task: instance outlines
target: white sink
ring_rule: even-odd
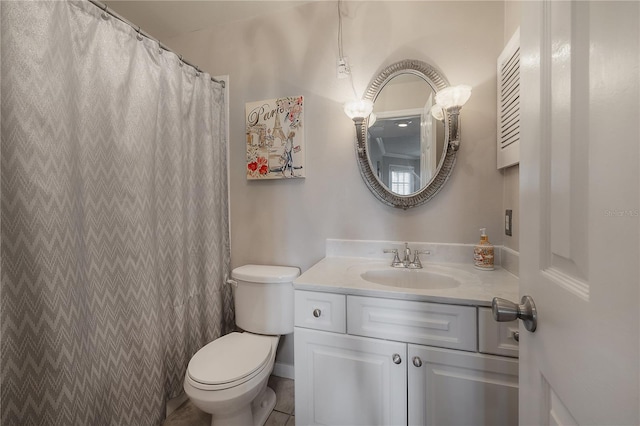
[[[454,288],[460,286],[460,281],[449,275],[438,273],[423,269],[382,269],[378,270],[368,270],[360,275],[362,279],[374,283],[387,286],[412,289],[441,289]]]

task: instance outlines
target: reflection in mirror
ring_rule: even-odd
[[[374,107],[375,122],[369,124],[367,146],[370,165],[377,178],[388,190],[399,195],[408,195],[419,191],[428,184],[434,175],[443,151],[445,139],[444,121],[436,119],[430,112],[434,104],[435,92],[425,79],[412,73],[401,73],[388,80],[375,98]]]
[[[460,106],[443,111],[441,103],[436,106],[436,94],[440,95],[449,86],[446,78],[434,67],[422,61],[409,59],[393,63],[381,71],[371,82],[363,98],[373,102],[373,114],[350,116],[354,121],[357,133],[356,148],[357,162],[362,178],[374,196],[384,203],[397,208],[406,209],[421,205],[434,197],[443,187],[452,172],[456,158],[458,141],[451,141],[451,128],[457,129],[457,114]]]

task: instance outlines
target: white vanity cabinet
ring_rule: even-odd
[[[408,349],[408,420],[408,425],[497,425],[512,426],[518,424],[518,359],[409,344]]]
[[[295,330],[295,404],[296,424],[304,425],[407,425],[407,379],[406,370],[407,346],[402,343],[299,328]]]
[[[303,425],[516,425],[518,418],[518,370],[517,343],[512,337],[518,323],[494,323],[487,308],[296,290],[295,365],[295,403],[296,423]]]

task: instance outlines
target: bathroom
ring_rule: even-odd
[[[304,272],[325,257],[326,239],[465,244],[471,247],[478,241],[480,228],[485,228],[493,244],[513,262],[507,266],[512,274],[519,275],[518,261],[524,229],[521,225],[523,188],[528,189],[517,165],[498,170],[496,163],[496,60],[522,21],[524,5],[518,1],[355,1],[342,3],[342,46],[350,64],[355,91],[361,96],[375,75],[388,65],[406,59],[419,59],[437,67],[452,85],[467,84],[473,88],[472,96],[461,111],[461,139],[454,170],[442,190],[426,204],[405,210],[384,205],[372,195],[357,169],[354,146],[356,135],[353,123],[344,113],[342,105],[354,96],[348,80],[335,78],[338,55],[338,4],[333,1],[267,2],[136,2],[110,1],[106,5],[210,75],[225,79],[228,92],[230,269],[249,264],[297,266]],[[259,99],[303,95],[306,103],[305,135],[306,163],[305,178],[255,181],[246,180],[246,151],[245,104]],[[614,273],[635,284],[635,289],[626,289],[625,298],[634,302],[635,307],[622,309],[633,324],[629,342],[635,342],[635,384],[628,385],[635,393],[634,413],[624,419],[638,419],[638,304],[638,270],[612,261],[623,251],[627,264],[638,264],[638,216],[605,222],[588,222],[580,215],[579,231],[594,223],[602,227],[592,230],[602,244],[620,243],[621,248],[598,254],[619,268]],[[638,128],[623,131],[636,139],[631,156],[617,155],[616,161],[628,174],[610,182],[629,185],[633,195],[617,193],[601,203],[613,211],[638,212]],[[288,335],[280,341],[274,372],[282,377],[294,378],[294,335]],[[635,37],[627,47],[630,51],[638,48],[638,8],[630,5]],[[637,94],[622,115],[637,123]],[[512,210],[512,236],[505,235],[505,210]],[[637,73],[638,54],[632,61]],[[611,225],[625,228],[607,231]]]

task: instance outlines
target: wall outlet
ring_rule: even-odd
[[[512,210],[508,208],[505,212],[505,235],[510,236],[512,236]]]
[[[347,56],[342,58],[337,59],[337,78],[340,79],[348,78],[349,74],[349,69],[348,60]]]

